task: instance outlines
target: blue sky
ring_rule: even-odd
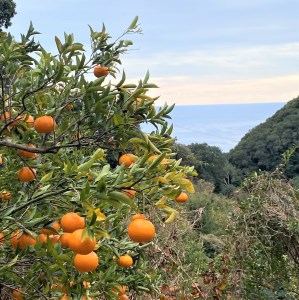
[[[74,33],[76,40],[85,44],[87,49],[89,44],[89,33],[88,24],[100,30],[103,21],[109,33],[116,38],[125,30],[135,15],[139,15],[139,22],[143,31],[142,35],[129,36],[134,40],[133,50],[123,57],[123,66],[128,77],[133,81],[143,77],[147,70],[150,70],[152,81],[159,85],[160,89],[151,92],[153,96],[161,95],[158,105],[165,102],[179,105],[275,102],[285,102],[299,95],[299,0],[196,0],[174,1],[164,0],[138,1],[62,0],[58,1],[16,0],[17,13],[9,30],[16,36],[20,33],[25,32],[31,20],[37,30],[43,34],[38,38],[47,50],[51,51],[55,50],[54,35],[62,37],[63,32]]]

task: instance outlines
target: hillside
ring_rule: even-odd
[[[229,152],[228,156],[229,160],[233,165],[242,170],[243,174],[247,174],[253,171],[262,170],[273,170],[281,161],[281,154],[294,145],[299,145],[299,96],[289,102],[281,109],[263,123],[255,127],[242,138],[238,145]],[[286,169],[287,175],[290,177],[296,177],[299,173],[299,152],[297,151],[292,158]]]

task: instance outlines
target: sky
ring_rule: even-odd
[[[86,50],[89,46],[89,25],[100,32],[103,22],[114,40],[121,35],[136,15],[139,16],[139,24],[144,33],[128,36],[134,43],[132,50],[122,57],[123,67],[130,82],[134,82],[144,77],[148,69],[151,75],[151,82],[155,83],[161,88],[149,92],[151,96],[160,96],[157,105],[165,103],[181,105],[224,104],[286,102],[299,95],[299,0],[187,0],[183,1],[157,0],[146,1],[138,0],[116,1],[86,0],[42,0],[15,0],[17,7],[17,15],[12,19],[13,24],[9,29],[16,37],[27,30],[31,20],[36,30],[43,34],[37,38],[48,51],[55,51],[54,35],[63,38],[63,32],[73,33],[76,41],[84,43]]]

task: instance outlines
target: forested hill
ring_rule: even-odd
[[[265,122],[257,126],[244,136],[236,147],[231,150],[228,155],[230,162],[246,174],[259,169],[264,170],[273,170],[281,161],[281,154],[294,145],[299,145],[299,96],[289,102]],[[299,175],[299,152],[298,149],[287,166],[286,172],[289,177],[294,177]]]

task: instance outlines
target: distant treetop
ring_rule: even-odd
[[[3,27],[7,28],[12,25],[11,20],[15,15],[16,13],[16,3],[12,0],[0,0],[0,31],[2,31],[1,28]]]

